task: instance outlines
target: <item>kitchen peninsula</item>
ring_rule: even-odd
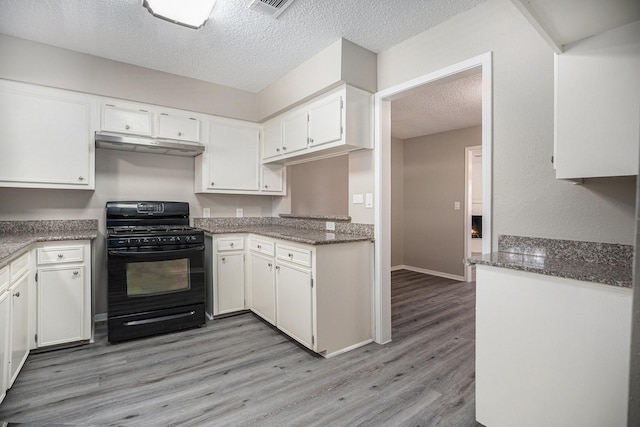
[[[195,218],[194,225],[208,233],[206,257],[209,283],[208,287],[207,310],[211,317],[231,314],[250,310],[305,347],[326,357],[333,356],[372,342],[372,292],[371,285],[373,250],[372,225],[347,223],[343,218],[322,217],[325,221],[319,219],[280,217],[276,218]],[[327,220],[335,230],[326,231]]]
[[[593,426],[626,426],[629,357],[626,351],[630,345],[633,246],[627,245],[509,236],[499,236],[498,244],[499,252],[468,260],[477,268],[476,333],[476,401],[478,422],[495,427],[515,425],[528,426],[559,426],[570,425]]]

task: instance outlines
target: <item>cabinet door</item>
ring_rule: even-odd
[[[309,146],[312,147],[337,141],[341,141],[343,132],[342,113],[342,106],[343,104],[341,96],[334,96],[329,98],[311,106],[309,110]]]
[[[8,387],[9,349],[8,345],[10,321],[10,294],[7,292],[1,292],[0,295],[0,403],[1,403],[6,393]]]
[[[267,159],[279,156],[282,154],[282,122],[278,119],[265,123],[263,127],[263,150],[262,155],[263,159]]]
[[[194,118],[169,115],[168,113],[161,113],[158,118],[158,136],[164,138],[195,142],[200,142],[200,121]]]
[[[276,271],[276,311],[277,327],[290,336],[309,348],[313,348],[313,297],[311,283],[311,271],[301,268],[277,262]]]
[[[215,315],[238,311],[245,309],[244,280],[244,253],[234,253],[228,254],[217,254],[217,287],[215,305],[218,309]]]
[[[25,274],[10,287],[11,309],[11,330],[10,349],[9,372],[9,388],[13,384],[29,353],[28,325],[29,321],[28,299],[28,279],[29,275]]]
[[[266,192],[282,193],[284,191],[285,173],[285,167],[272,167],[264,165],[262,167],[262,187],[261,191]]]
[[[250,277],[252,300],[251,310],[272,324],[276,325],[276,314],[275,309],[276,305],[275,298],[275,276],[274,259],[251,253],[250,256]]]
[[[209,155],[209,184],[208,188],[224,190],[259,190],[259,178],[258,174],[259,158],[259,129],[255,126],[250,126],[212,123],[210,127]]]
[[[102,130],[121,133],[152,136],[152,113],[143,108],[137,109],[133,107],[129,108],[116,106],[115,104],[104,104],[102,108],[102,117],[101,126]]]
[[[307,131],[307,123],[308,119],[306,110],[300,110],[292,113],[282,119],[282,130],[283,134],[282,141],[282,149],[285,156],[292,153],[308,148]]]
[[[84,302],[84,294],[85,284],[84,282],[84,266],[66,266],[62,267],[43,268],[38,270],[38,347],[83,340]]]
[[[92,108],[92,100],[87,96],[42,88],[38,89],[4,82],[0,84],[0,114],[2,121],[0,128],[0,139],[2,146],[2,153],[0,157],[0,185],[5,186],[48,188],[89,188],[93,186],[92,176],[94,144],[90,123]]]

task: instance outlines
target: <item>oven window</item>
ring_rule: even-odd
[[[182,259],[159,261],[131,262],[127,264],[126,268],[127,282],[127,295],[132,297],[153,295],[169,293],[186,290],[190,289],[189,270],[189,259]]]

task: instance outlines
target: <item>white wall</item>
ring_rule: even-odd
[[[581,186],[555,179],[555,174],[550,160],[553,153],[553,94],[554,88],[553,51],[508,0],[488,0],[482,4],[435,27],[386,50],[378,55],[378,90],[382,90],[484,53],[493,50],[493,247],[497,246],[497,235],[502,234],[633,244],[635,200],[635,179],[621,178],[590,180]]]

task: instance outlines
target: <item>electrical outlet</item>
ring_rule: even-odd
[[[211,215],[210,208],[203,208],[203,217],[205,218],[209,218]]]
[[[326,230],[331,231],[335,231],[335,222],[331,222],[327,221],[326,224]]]
[[[243,208],[237,208],[236,211],[236,217],[242,217],[244,216],[243,212]]]

